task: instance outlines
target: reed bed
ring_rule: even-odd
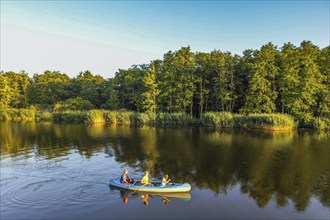
[[[204,114],[201,120],[202,125],[206,127],[226,128],[231,128],[234,126],[234,122],[233,118],[234,118],[233,114],[229,112],[208,112]]]
[[[6,120],[25,121],[31,121],[35,120],[35,116],[36,112],[34,109],[20,108],[21,109],[12,108],[11,109],[1,110],[0,111],[0,119],[2,120]]]
[[[53,113],[48,111],[37,111],[35,115],[35,121],[52,121],[53,119]]]
[[[158,113],[155,118],[156,124],[167,125],[191,125],[196,124],[200,121],[199,120],[194,118],[191,116],[184,113]]]
[[[40,111],[30,108],[13,109],[0,109],[0,120],[33,121],[51,121],[63,123],[85,123],[90,124],[103,123],[123,125],[128,125],[141,126],[146,124],[151,125],[155,124],[158,125],[182,126],[193,125],[206,127],[223,128],[253,128],[269,130],[290,130],[298,126],[300,128],[307,128],[330,131],[330,119],[323,117],[313,117],[310,115],[299,115],[294,118],[292,116],[284,114],[251,114],[247,115],[239,114],[233,114],[229,112],[206,112],[200,120],[184,113],[164,113],[152,114],[132,112],[124,110],[114,111],[95,109],[87,111],[70,110],[64,111]]]
[[[233,118],[233,123],[234,127],[241,128],[257,128],[264,129],[279,130],[283,130],[292,129],[297,126],[292,116],[284,114],[253,114],[247,115],[235,114]]]
[[[85,111],[64,111],[60,112],[53,112],[53,121],[57,122],[66,123],[83,123],[86,121],[87,117],[87,112]]]
[[[155,123],[155,114],[139,113],[132,113],[130,116],[130,120],[132,125],[141,126],[147,124],[149,124],[150,125]]]
[[[282,130],[291,129],[297,126],[294,120],[291,116],[284,114],[253,114],[247,115],[237,114],[233,114],[229,112],[208,112],[203,115],[202,121],[202,125],[206,127],[225,128],[255,128],[277,130]]]
[[[105,118],[107,123],[112,124],[117,124],[117,113],[119,112],[113,111],[107,111],[103,114],[105,114]]]
[[[105,110],[93,109],[94,110],[89,110],[86,115],[86,118],[85,123],[90,124],[102,123],[106,123],[106,114]]]
[[[132,112],[122,111],[121,111],[117,113],[116,116],[117,120],[117,124],[126,125],[130,125],[131,123],[130,119]]]

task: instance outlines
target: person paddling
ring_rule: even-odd
[[[147,170],[145,173],[144,171],[144,175],[141,180],[141,184],[145,185],[149,185],[150,183],[149,182],[149,178]],[[153,180],[153,178],[150,179]]]
[[[123,173],[120,179],[120,182],[126,184],[130,184],[134,183],[134,180],[130,178],[129,178],[128,174],[128,170],[126,169],[124,169]]]

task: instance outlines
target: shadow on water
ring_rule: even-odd
[[[308,206],[311,198],[315,197],[326,207],[330,207],[330,189],[329,150],[330,140],[328,134],[299,131],[284,133],[280,133],[233,130],[225,130],[219,131],[191,128],[161,128],[145,127],[139,128],[72,125],[45,123],[28,123],[0,122],[0,140],[1,160],[16,157],[30,158],[33,152],[34,157],[49,159],[59,158],[74,152],[86,158],[93,158],[96,154],[104,153],[107,157],[114,158],[117,163],[131,168],[137,171],[149,170],[152,175],[159,178],[165,173],[170,174],[170,178],[178,182],[189,182],[195,188],[212,190],[216,194],[225,194],[232,188],[238,185],[241,192],[247,195],[255,201],[259,207],[265,207],[272,199],[280,207],[284,207],[292,200],[297,211],[304,211]],[[140,196],[138,198],[149,201],[151,196]]]

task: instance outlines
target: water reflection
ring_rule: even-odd
[[[171,201],[171,200],[176,199],[185,200],[183,201],[188,201],[192,198],[191,197],[190,193],[149,193],[143,192],[131,191],[120,189],[114,187],[110,187],[111,190],[119,191],[121,200],[122,200],[123,204],[128,204],[130,200],[140,200],[144,206],[149,206],[149,203],[158,203],[160,202],[164,204],[162,205],[169,205]]]
[[[192,184],[193,188],[210,189],[216,194],[226,194],[228,190],[239,184],[241,192],[254,199],[259,207],[265,207],[272,199],[280,208],[285,206],[291,201],[295,204],[296,211],[305,211],[311,198],[315,197],[326,207],[330,207],[330,191],[329,150],[330,140],[328,134],[319,134],[304,132],[282,133],[266,133],[242,131],[210,131],[199,129],[173,129],[145,127],[141,128],[92,126],[76,125],[63,125],[48,123],[30,123],[0,122],[0,147],[2,160],[9,157],[23,156],[29,159],[32,151],[39,157],[50,159],[64,157],[74,151],[87,158],[91,158],[98,153],[103,153],[108,157],[114,157],[116,161],[124,166],[128,166],[137,171],[147,170],[155,177],[159,178],[165,173],[170,174],[172,180],[176,182],[188,182]],[[144,203],[149,204],[150,195],[142,197],[138,197]],[[164,203],[171,204],[168,200],[164,199]]]

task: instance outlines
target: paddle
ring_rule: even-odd
[[[144,186],[149,185],[147,184],[143,184],[143,185],[135,190],[132,194],[133,195],[135,193]]]

